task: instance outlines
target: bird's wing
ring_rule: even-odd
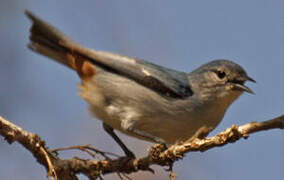
[[[192,95],[192,93],[186,73],[170,69],[139,59],[112,53],[99,51],[92,51],[92,58],[89,60],[96,65],[98,61],[106,67],[106,68],[115,73],[126,77],[135,81],[140,84],[153,90],[159,93],[170,97],[179,98],[184,98]]]
[[[66,54],[86,60],[93,64],[113,73],[129,78],[146,87],[162,95],[174,98],[185,98],[192,95],[192,92],[187,77],[186,73],[177,71],[159,66],[140,59],[129,57],[107,52],[90,50],[74,42],[58,30],[44,21],[34,15],[30,12],[26,11],[27,16],[32,20],[33,24],[30,37],[31,42],[29,46],[31,49],[39,53],[54,59],[59,62],[69,67],[71,66],[69,62],[66,61]]]

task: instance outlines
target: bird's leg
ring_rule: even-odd
[[[120,139],[115,133],[112,127],[104,123],[103,122],[103,127],[106,132],[112,137],[121,148],[123,150],[127,157],[134,158],[135,158],[135,157],[134,153],[130,151],[127,147]]]
[[[161,144],[166,144],[164,140],[158,137],[154,136],[151,134],[144,131],[142,131],[138,129],[135,128],[135,120],[134,122],[132,118],[126,118],[128,119],[124,119],[121,123],[121,126],[123,130],[129,132],[129,133],[137,136],[142,138],[143,139],[153,142]]]
[[[136,129],[130,128],[126,130],[134,134],[143,138],[144,139],[148,139],[146,140],[161,144],[166,144],[166,143],[163,139],[153,136],[150,134],[143,131],[138,130]]]

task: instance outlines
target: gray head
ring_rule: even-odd
[[[244,69],[239,65],[231,61],[227,60],[215,60],[203,65],[191,73],[190,72],[191,79],[196,87],[199,91],[199,94],[208,98],[220,98],[224,97],[230,101],[229,104],[245,91],[253,94],[252,90],[243,84],[247,81],[256,82],[251,78],[249,77]]]

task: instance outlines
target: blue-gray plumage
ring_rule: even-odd
[[[150,141],[171,144],[185,140],[193,136],[196,131],[202,127],[215,128],[223,118],[226,111],[230,104],[240,96],[244,91],[254,93],[244,84],[247,80],[254,82],[240,65],[228,60],[218,60],[212,61],[189,73],[181,72],[167,68],[139,59],[102,51],[96,51],[85,48],[74,42],[50,25],[27,11],[26,13],[33,23],[31,30],[30,42],[29,46],[32,50],[51,58],[59,62],[76,71],[82,80],[80,87],[80,96],[86,100],[90,105],[90,111],[98,118],[103,121],[105,130],[116,140],[128,156],[134,156],[114,133],[113,128],[131,136]]]

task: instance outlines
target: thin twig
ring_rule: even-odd
[[[86,145],[78,145],[66,147],[57,148],[50,151],[52,152],[56,152],[60,151],[71,150],[75,149],[76,150],[80,150],[87,153],[94,158],[97,157],[96,155],[95,153],[96,153],[99,154],[107,159],[112,159],[107,156],[108,155],[110,155],[115,157],[119,157],[119,155],[109,152],[105,152],[97,149],[93,147],[92,148],[90,144]],[[92,152],[90,151],[94,151]],[[93,152],[94,152],[95,152],[94,154]]]
[[[51,177],[49,176],[53,177],[54,175],[55,179],[56,180],[58,180],[56,172],[54,167],[48,154],[44,148],[42,147],[40,147],[40,151],[42,151],[42,152],[45,156],[48,166],[48,170],[49,168],[47,175],[47,177]]]

